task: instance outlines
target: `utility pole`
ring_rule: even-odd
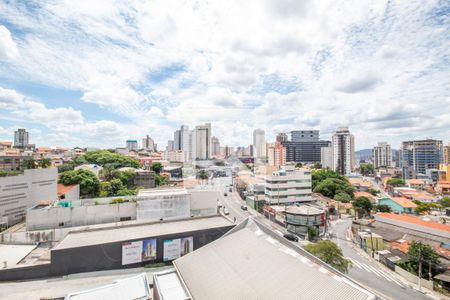
[[[422,262],[421,251],[421,247],[419,247],[419,268],[418,272],[419,278],[418,283],[419,287],[419,291],[421,291],[421,284]]]

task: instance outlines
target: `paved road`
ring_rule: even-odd
[[[348,276],[356,281],[360,282],[364,286],[378,293],[388,299],[430,299],[429,297],[415,290],[399,279],[397,275],[389,269],[381,264],[369,258],[350,241],[346,238],[346,232],[351,224],[351,218],[347,219],[341,219],[333,222],[332,226],[335,236],[333,239],[339,246],[342,250],[344,255],[353,262],[353,266],[349,271]]]

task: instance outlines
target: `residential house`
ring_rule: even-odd
[[[391,198],[382,198],[378,200],[378,204],[381,205],[388,205],[391,209],[392,212],[403,213],[413,213],[415,207],[416,209],[417,205],[408,199],[403,197],[393,197]]]

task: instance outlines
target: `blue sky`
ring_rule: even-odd
[[[222,1],[89,1],[0,1],[0,140],[12,140],[15,128],[26,127],[31,133],[31,142],[44,146],[85,146],[114,147],[123,145],[127,138],[140,139],[149,133],[163,149],[180,124],[193,125],[212,121],[214,134],[225,144],[234,146],[251,144],[253,128],[264,128],[270,140],[279,132],[312,128],[321,130],[322,138],[328,138],[338,126],[348,126],[355,135],[357,149],[371,147],[379,141],[389,141],[396,149],[404,139],[432,137],[450,141],[450,7],[449,1],[316,1],[276,0]]]

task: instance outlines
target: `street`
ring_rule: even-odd
[[[362,249],[356,250],[357,245],[355,245],[349,240],[347,238],[346,232],[351,224],[352,218],[347,218],[345,219],[340,219],[332,223],[332,227],[334,234],[333,240],[342,250],[345,257],[352,261],[353,265],[349,271],[348,276],[361,284],[367,288],[374,291],[388,299],[430,299],[429,297],[415,290],[406,284],[392,271],[383,265],[367,257],[367,253],[363,253]]]

